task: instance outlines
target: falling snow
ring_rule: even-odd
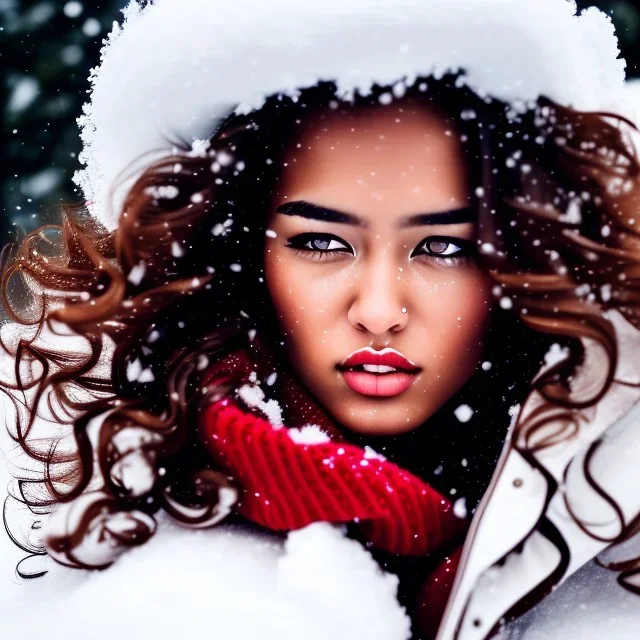
[[[231,232],[231,228],[233,224],[233,218],[228,218],[221,223],[216,223],[213,227],[211,231],[214,236],[226,236]]]
[[[581,208],[581,199],[575,198],[570,201],[566,211],[564,214],[560,215],[558,219],[562,222],[573,224],[578,224],[582,221]]]
[[[183,256],[184,254],[184,250],[181,246],[177,241],[173,241],[171,247],[171,253],[174,258],[178,258]]]
[[[288,604],[294,603],[293,610],[288,610],[279,602],[272,608],[278,612],[277,620],[283,627],[274,628],[273,637],[281,637],[298,623],[302,608],[297,606],[300,600],[326,624],[326,632],[317,637],[339,637],[340,632],[351,638],[365,637],[374,640],[406,640],[409,636],[408,619],[396,601],[397,578],[383,574],[365,550],[356,542],[345,538],[342,531],[325,524],[318,524],[290,535],[284,547],[265,536],[257,546],[253,538],[250,545],[236,532],[228,536],[222,528],[199,538],[199,544],[192,544],[197,533],[176,531],[167,522],[155,539],[126,558],[110,572],[74,577],[64,570],[64,584],[82,584],[88,591],[78,590],[73,594],[74,606],[82,611],[82,602],[104,602],[104,596],[119,592],[115,586],[124,574],[138,587],[118,605],[121,612],[130,611],[132,621],[139,618],[140,605],[154,599],[151,594],[165,595],[163,582],[154,571],[132,571],[133,568],[161,566],[163,575],[172,575],[177,584],[198,584],[198,576],[216,575],[219,579],[191,592],[192,615],[187,612],[180,632],[184,635],[199,635],[210,621],[209,605],[212,601],[221,604],[216,619],[216,631],[227,637],[232,637],[246,609],[247,596],[258,607],[265,603],[264,614],[268,609],[275,591]],[[515,91],[536,95],[541,91],[554,98],[573,97],[573,86],[586,88],[586,96],[581,96],[577,88],[572,104],[609,94],[620,80],[622,69],[611,60],[612,48],[606,23],[593,14],[586,16],[579,24],[567,22],[569,9],[557,8],[557,21],[546,15],[538,26],[534,13],[521,27],[538,29],[545,34],[560,36],[572,42],[587,41],[592,54],[583,64],[575,65],[575,59],[558,56],[555,46],[535,43],[531,55],[533,60],[540,59],[539,71],[523,89],[520,61],[528,62],[526,38],[519,40],[523,48],[522,56],[514,56],[485,77],[482,70],[493,54],[492,50],[477,52],[481,57],[476,70],[471,63],[469,83],[486,91],[492,84],[509,99]],[[188,140],[192,138],[188,113],[194,110],[184,109],[185,122],[166,117],[167,113],[180,113],[171,102],[175,95],[162,87],[166,100],[152,100],[147,94],[135,104],[160,105],[155,114],[141,113],[127,104],[120,108],[120,92],[113,91],[126,76],[121,74],[122,65],[111,65],[116,75],[109,77],[109,65],[97,71],[94,98],[106,101],[87,111],[83,123],[85,148],[82,161],[90,163],[86,173],[77,179],[89,201],[97,200],[96,210],[100,214],[110,182],[120,171],[119,163],[127,164],[146,150],[160,148],[163,139],[132,135],[149,116],[157,117],[162,124],[175,123],[178,138]],[[167,46],[147,46],[159,56],[165,56],[164,65],[152,60],[158,69],[170,65],[173,73],[183,82],[202,80],[208,86],[191,58],[175,56],[171,38],[174,25],[168,20],[153,36]],[[275,399],[268,400],[258,384],[243,386],[237,393],[247,404],[261,409],[275,427],[282,423],[281,409]],[[13,85],[6,110],[17,112],[27,109],[39,96],[40,87],[37,79],[25,75]],[[461,46],[442,46],[435,38],[432,46],[417,28],[418,41],[394,46],[402,55],[410,51],[414,60],[431,59],[419,48],[433,46],[436,54],[441,50],[448,56],[459,49],[464,55],[476,45],[472,40],[460,42]],[[203,21],[203,27],[193,29],[189,44],[193,44],[194,50],[208,54],[217,50],[206,33],[207,14],[197,9],[207,6],[204,1],[184,0],[184,12],[195,9],[194,17]],[[107,57],[131,46],[136,53],[142,45],[132,36],[120,34],[117,27],[105,43],[103,54]],[[314,424],[288,432],[293,441],[308,444],[324,442],[329,437]],[[152,371],[144,366],[139,358],[127,364],[126,377],[131,382],[146,383],[155,380]],[[49,193],[57,183],[52,173],[23,179],[23,185],[31,185],[31,193]],[[216,154],[212,169],[216,174],[231,166],[238,172],[245,170],[244,161],[236,161],[231,153],[222,150]],[[48,598],[42,598],[39,604],[50,607],[50,614],[62,609],[69,601],[54,582]],[[249,567],[240,601],[227,606],[230,591],[227,587],[245,567]],[[246,102],[247,110],[259,104],[268,88],[268,74],[257,74],[251,70],[234,74],[240,79],[267,78],[251,102]],[[77,28],[88,38],[95,38],[103,31],[100,22],[91,16],[83,18]],[[62,60],[69,66],[77,65],[85,55],[80,47],[71,44],[61,51]],[[148,94],[154,91],[153,75],[132,67],[131,75]],[[563,222],[577,225],[580,221],[580,199],[574,199],[560,218]],[[101,617],[92,618],[93,627],[108,630],[113,621],[113,607],[105,606]],[[399,82],[379,99],[382,104],[388,104],[405,94],[405,83]],[[67,18],[76,19],[84,13],[82,2],[66,2],[62,11]],[[141,261],[131,269],[127,279],[133,284],[139,284],[145,275],[145,264]],[[546,365],[550,366],[568,354],[555,343],[545,358]],[[255,626],[254,637],[270,638],[259,614],[246,622]],[[172,199],[179,194],[174,186],[157,187],[153,193],[155,198]],[[453,412],[460,422],[469,422],[475,411],[467,405],[461,405]],[[221,104],[234,103],[242,83],[234,81],[230,96],[221,89]],[[401,67],[395,69],[392,62],[383,72],[387,79],[399,77],[397,71],[406,67],[408,57],[400,57]],[[232,220],[228,219],[212,228],[211,234],[225,236],[230,232]],[[454,514],[462,519],[467,516],[466,498],[459,498],[453,505]],[[225,53],[233,47],[237,34],[230,30],[229,40],[221,33],[220,49]],[[208,141],[195,141],[192,150],[193,154],[206,158],[209,146]],[[35,20],[46,21],[55,10],[49,3],[43,3]],[[378,48],[383,40],[373,24],[371,43],[362,45]],[[384,458],[368,447],[360,464],[366,465],[368,460]],[[186,248],[173,241],[170,254],[177,258],[183,256]],[[604,302],[611,298],[611,285],[600,287],[600,296]],[[476,21],[482,24],[482,3],[478,3],[477,15],[470,16],[470,23]],[[129,8],[127,18],[133,26],[138,17],[137,8]],[[204,92],[193,92],[189,100],[211,100]],[[451,12],[447,3],[443,1],[441,17],[443,24]],[[515,168],[522,157],[516,154],[507,160],[507,166]],[[505,309],[512,308],[512,299],[502,296],[500,306]],[[208,367],[208,358],[203,355],[198,358],[198,370]],[[471,110],[460,113],[463,120],[473,120],[477,115]],[[55,615],[43,616],[54,629],[59,623]],[[150,344],[159,339],[160,333],[154,329],[147,338]],[[335,609],[333,601],[348,601],[351,607]],[[495,252],[493,245],[486,243],[480,247],[484,254]],[[191,195],[190,201],[195,204],[203,202],[202,193]],[[628,183],[620,182],[615,188],[624,193],[629,187]],[[548,59],[553,60],[557,76],[549,73]],[[274,385],[276,372],[266,378],[266,386]],[[241,264],[233,263],[228,266],[233,272],[241,272]],[[307,627],[303,624],[295,637],[306,636]],[[134,65],[141,62],[135,55],[125,56]],[[27,619],[37,601],[33,600],[29,608],[24,608]],[[607,238],[612,230],[606,225],[600,233]],[[490,371],[492,364],[486,360],[481,366],[484,371]],[[275,72],[278,83],[284,75],[276,65]],[[175,71],[183,61],[187,75]],[[598,80],[593,92],[589,79],[591,75]],[[519,170],[528,174],[530,166],[522,163]],[[480,187],[475,191],[478,198],[484,197],[484,190]],[[296,74],[291,73],[291,88],[296,86]],[[256,329],[248,331],[249,340],[254,340]],[[8,630],[8,636],[18,637],[19,631]],[[520,407],[513,405],[509,415],[515,415]],[[113,228],[116,221],[105,219],[107,226]],[[332,57],[329,52],[325,57],[330,69]],[[440,465],[433,473],[439,476],[444,469]],[[276,237],[275,231],[267,230],[266,236]],[[338,620],[333,626],[328,611]],[[268,16],[273,6],[264,6]],[[577,72],[580,82],[571,82]],[[177,174],[183,167],[178,164],[174,168]],[[379,65],[380,57],[370,56]],[[509,33],[503,27],[498,34]],[[106,120],[100,121],[101,114],[106,114]],[[199,286],[195,278],[192,286]],[[337,74],[325,73],[330,78]],[[23,602],[22,593],[17,602]]]
[[[64,15],[70,18],[77,18],[82,14],[83,10],[83,6],[81,2],[77,1],[71,1],[64,4],[63,11]]]
[[[453,512],[456,517],[463,519],[467,517],[467,513],[466,500],[463,496],[455,501],[453,508]]]
[[[474,410],[470,406],[466,404],[462,404],[455,409],[454,414],[460,422],[465,423],[469,421],[474,414]]]
[[[100,23],[97,19],[93,18],[88,18],[82,26],[82,31],[87,37],[92,38],[96,36],[101,32],[102,28]]]
[[[160,185],[158,186],[150,186],[145,189],[145,193],[157,199],[172,199],[176,198],[179,194],[179,190],[176,186],[172,185]]]
[[[40,92],[40,84],[36,78],[25,76],[16,83],[9,97],[6,107],[7,111],[15,113],[21,112],[27,109],[36,99]]]
[[[145,262],[141,261],[132,268],[128,276],[128,280],[135,285],[139,285],[143,278],[146,270]]]

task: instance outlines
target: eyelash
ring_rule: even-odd
[[[343,245],[350,246],[346,242],[333,234],[323,233],[302,233],[288,239],[287,247],[293,248],[297,254],[306,256],[316,261],[327,260],[330,254],[338,254],[349,253],[348,249],[320,249],[303,246],[316,240],[325,240],[331,247],[331,242],[335,241]],[[472,253],[473,243],[464,239],[445,236],[430,236],[422,240],[417,248],[421,248],[427,244],[438,242],[459,247],[456,253],[449,255],[423,252],[416,254],[412,253],[410,257],[417,255],[423,255],[431,261],[448,266],[461,263],[467,260]]]

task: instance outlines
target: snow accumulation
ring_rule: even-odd
[[[275,399],[271,399],[265,400],[265,394],[261,387],[256,384],[246,384],[239,387],[237,391],[238,396],[250,407],[254,407],[261,410],[272,425],[276,427],[283,427],[282,409]]]
[[[3,637],[27,640],[111,640],[116,637],[165,639],[210,634],[237,640],[327,640],[409,640],[409,620],[396,601],[397,577],[382,572],[366,550],[357,542],[344,537],[341,528],[320,522],[290,534],[287,538],[221,525],[209,530],[186,530],[161,516],[157,533],[144,545],[123,555],[107,571],[91,572],[69,569],[43,557],[32,560],[23,569],[45,569],[50,572],[40,579],[25,581],[15,578],[15,565],[23,556],[4,535],[0,535],[0,609]],[[630,628],[640,626],[640,608],[635,595],[623,591],[615,582],[615,575],[590,563],[528,614],[508,627],[499,640],[563,640],[568,637],[577,640],[609,639],[628,640]],[[5,459],[0,452],[0,487],[6,487],[10,477]],[[459,499],[456,509],[461,517],[465,504]],[[595,600],[593,583],[599,584]]]
[[[0,607],[3,638],[62,640],[111,640],[115,638],[167,638],[212,636],[221,638],[275,640],[327,640],[409,640],[409,619],[396,601],[397,577],[382,572],[367,550],[328,523],[317,523],[283,538],[222,525],[207,531],[186,530],[166,520],[161,523],[155,536],[143,546],[124,555],[106,571],[94,572],[67,569],[49,560],[37,559],[50,573],[34,581],[19,581],[12,575],[17,557],[5,536],[0,537]]]
[[[623,108],[623,113],[637,124],[640,124],[640,79],[632,79],[625,82],[624,98],[626,102],[626,108]]]
[[[296,443],[309,445],[316,444],[321,444],[330,441],[329,436],[317,425],[311,424],[307,424],[298,429],[294,428],[289,428],[288,433],[289,437]]]
[[[573,0],[371,0],[334,0],[301,3],[295,0],[241,0],[213,5],[210,0],[158,0],[143,7],[134,0],[124,10],[124,26],[115,23],[103,46],[100,66],[91,72],[91,96],[79,121],[84,147],[79,159],[87,166],[75,176],[95,214],[111,229],[116,225],[118,208],[132,178],[150,161],[171,152],[173,140],[206,140],[226,114],[248,112],[262,105],[266,96],[276,93],[296,94],[299,89],[325,79],[336,81],[339,96],[348,99],[357,90],[366,94],[374,83],[394,86],[393,95],[402,95],[402,82],[411,83],[416,76],[465,69],[466,83],[479,93],[508,101],[520,110],[541,94],[582,109],[614,108],[623,89],[625,62],[618,58],[618,45],[610,18],[593,7],[578,15]]]

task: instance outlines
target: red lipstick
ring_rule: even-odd
[[[421,369],[397,350],[390,348],[386,348],[380,351],[375,351],[369,346],[350,353],[337,367],[342,374],[348,386],[353,390],[363,395],[386,397],[399,395],[408,389],[415,380]]]

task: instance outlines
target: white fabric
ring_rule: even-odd
[[[594,8],[577,17],[575,3],[568,0],[333,0],[302,2],[295,0],[158,0],[142,9],[135,0],[126,7],[124,28],[115,25],[102,50],[101,63],[92,73],[92,93],[80,120],[84,147],[79,159],[88,166],[74,176],[87,198],[91,210],[109,229],[114,228],[130,178],[111,194],[110,189],[130,172],[133,177],[153,159],[170,152],[174,140],[190,141],[211,136],[219,118],[234,110],[245,112],[262,105],[265,96],[278,92],[294,93],[321,80],[336,80],[340,96],[348,97],[356,88],[367,94],[373,82],[388,84],[463,67],[468,72],[467,83],[480,94],[487,94],[513,103],[518,108],[543,94],[559,102],[586,109],[615,107],[624,79],[624,61],[618,58],[618,44],[609,17]]]
[[[640,598],[619,586],[616,581],[616,574],[597,566],[594,562],[590,562],[577,572],[531,611],[507,626],[497,640],[636,640],[640,627]]]
[[[567,512],[562,491],[556,491],[522,456],[517,449],[507,444],[491,483],[476,514],[464,547],[462,559],[437,639],[481,640],[509,609],[551,575],[560,565],[561,557],[557,548],[538,531],[538,520],[543,514],[553,523],[569,549],[569,564],[556,579],[556,583],[566,579],[609,545],[585,534]],[[570,466],[564,489],[572,507],[584,522],[596,523],[591,530],[602,537],[620,534],[613,511],[585,482],[581,461],[592,442],[602,437],[603,442],[591,461],[590,469],[596,482],[619,504],[627,524],[640,513],[640,495],[635,489],[640,479],[637,461],[640,454],[639,390],[617,382],[635,383],[638,378],[637,354],[640,341],[640,334],[616,311],[606,315],[615,328],[618,343],[626,347],[620,350],[616,380],[595,408],[578,417],[579,435],[536,453],[535,457],[550,477],[563,487],[563,471]],[[538,404],[534,393],[520,412],[525,415]],[[507,560],[501,566],[495,563],[504,555]],[[586,368],[590,370],[589,352],[587,348]],[[547,498],[551,504],[544,510]]]

